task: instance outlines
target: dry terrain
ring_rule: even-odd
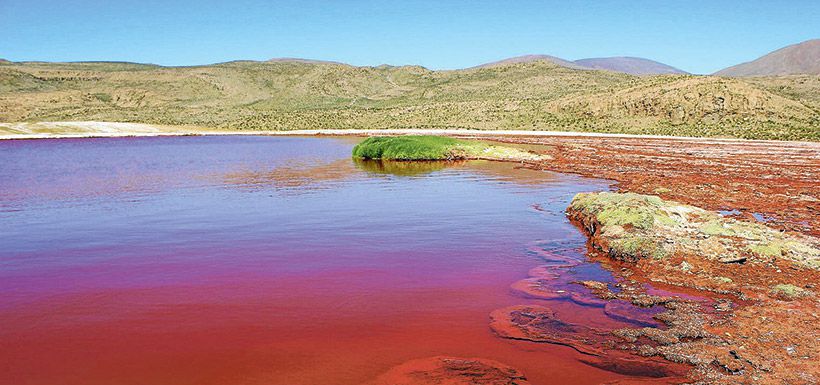
[[[222,130],[371,129],[420,129],[545,130],[763,139],[820,140],[820,109],[817,102],[817,75],[752,78],[733,78],[679,74],[640,76],[608,71],[571,68],[559,65],[552,58],[532,57],[461,70],[434,71],[418,66],[357,67],[338,63],[283,59],[266,62],[241,61],[190,67],[165,67],[145,64],[98,62],[90,63],[0,63],[0,122],[85,121],[108,121],[162,125],[211,127]]]

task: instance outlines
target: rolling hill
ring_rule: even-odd
[[[715,75],[733,77],[767,76],[778,75],[809,74],[820,75],[820,39],[815,39],[788,46],[772,52],[753,61],[729,67],[715,73]]]
[[[519,56],[482,64],[471,68],[471,69],[480,68],[488,68],[512,64],[527,63],[538,61],[544,61],[568,68],[579,69],[589,69],[571,61],[548,55],[522,55],[524,56]]]
[[[471,68],[490,68],[505,65],[538,61],[544,61],[568,68],[583,70],[602,70],[625,73],[635,75],[683,74],[686,74],[686,72],[665,64],[648,59],[632,57],[614,57],[590,58],[571,61],[557,57],[548,55],[525,55],[505,59],[476,66]]]
[[[593,69],[606,70],[636,75],[680,74],[686,74],[686,72],[671,66],[662,63],[647,59],[634,57],[608,57],[606,58],[592,58],[576,60],[574,63],[585,68]]]
[[[703,76],[681,75],[635,76],[617,72],[573,69],[545,60],[525,60],[461,70],[434,71],[418,66],[357,67],[339,63],[298,60],[277,60],[269,62],[240,61],[201,66],[175,67],[113,62],[53,63],[32,62],[0,64],[0,122],[45,121],[108,121],[200,126],[242,130],[266,129],[379,128],[444,128],[554,130],[754,138],[820,140],[820,115],[816,88],[796,83],[788,78],[746,80]]]

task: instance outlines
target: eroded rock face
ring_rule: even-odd
[[[412,360],[397,366],[372,381],[368,385],[528,385],[529,383],[521,372],[509,366],[493,360],[478,358],[463,358],[443,356]]]

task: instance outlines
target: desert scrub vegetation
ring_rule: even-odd
[[[495,145],[480,141],[462,140],[449,137],[435,136],[422,136],[409,135],[407,136],[385,137],[370,137],[355,146],[352,153],[353,157],[363,159],[396,160],[408,161],[419,160],[431,161],[436,160],[454,160],[477,159],[500,160],[537,160],[542,159],[539,155],[512,147]]]
[[[820,140],[820,121],[818,87],[820,77],[784,77],[745,79],[728,79],[691,75],[635,76],[611,72],[569,69],[544,61],[459,70],[435,71],[416,66],[357,67],[336,63],[302,61],[236,62],[187,67],[166,67],[128,63],[6,63],[0,67],[0,122],[75,121],[99,120],[170,125],[209,126],[213,128],[243,130],[443,128],[545,130],[771,139]]]

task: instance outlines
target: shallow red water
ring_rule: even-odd
[[[508,288],[543,261],[531,249],[558,242],[582,260],[585,237],[564,219],[563,210],[575,192],[605,189],[608,183],[565,175],[514,169],[510,164],[479,162],[409,169],[354,163],[349,157],[353,141],[340,139],[248,137],[179,137],[24,141],[0,141],[0,371],[2,384],[360,384],[409,359],[443,355],[491,358],[521,369],[534,384],[595,384],[624,377],[579,363],[571,347],[499,339],[488,329],[488,314],[495,309],[516,304],[548,302],[563,319],[604,328],[626,325],[607,317],[601,308],[581,306],[570,301],[545,301],[524,298]],[[609,279],[607,271],[589,263],[569,270],[581,278]]]

